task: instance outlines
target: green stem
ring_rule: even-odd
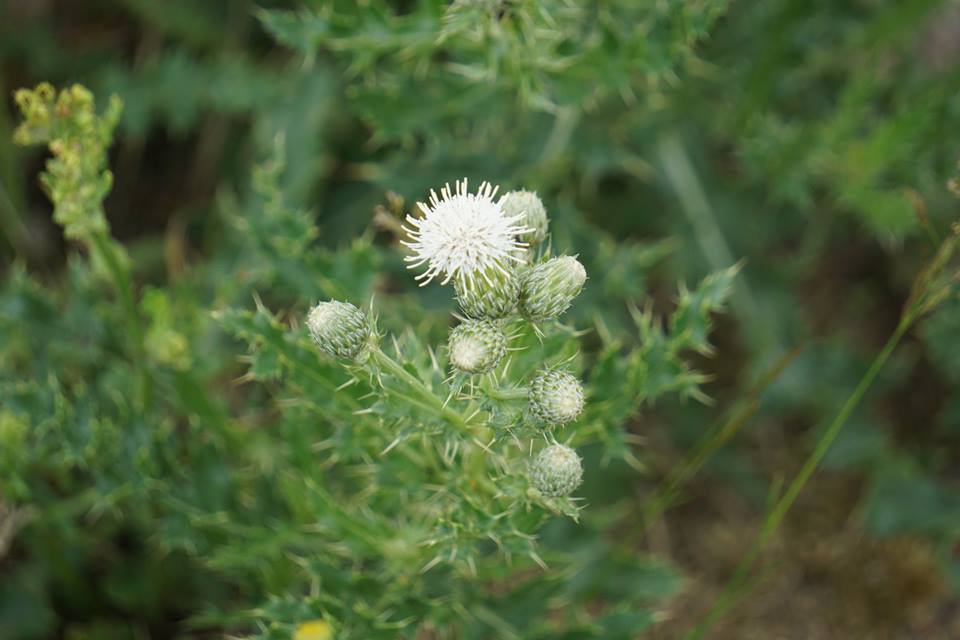
[[[799,472],[766,518],[760,533],[749,551],[739,564],[734,574],[703,621],[687,635],[688,640],[695,640],[702,637],[719,617],[735,604],[741,586],[763,550],[777,531],[788,512],[808,482],[854,410],[912,323],[913,316],[907,315],[900,322],[831,423],[821,437]]]
[[[114,287],[123,307],[133,344],[135,363],[139,373],[139,396],[142,406],[149,404],[152,393],[152,382],[146,369],[145,334],[134,296],[132,279],[115,242],[107,234],[95,233],[90,238],[90,247],[106,267],[112,277]]]
[[[469,431],[466,419],[458,412],[450,407],[418,378],[405,369],[402,365],[391,358],[380,349],[376,347],[371,354],[381,368],[402,381],[418,395],[424,406],[436,411],[447,422],[465,432]]]

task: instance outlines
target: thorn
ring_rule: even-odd
[[[438,555],[425,565],[419,572],[421,575],[427,573],[431,569],[442,561],[442,556]]]
[[[335,391],[338,392],[343,390],[349,387],[358,382],[358,381],[354,376],[336,388]]]
[[[263,311],[267,312],[267,310],[261,299],[259,293],[253,290],[252,295],[256,307],[258,311]]]
[[[530,558],[539,566],[545,571],[548,571],[549,569],[548,565],[545,562],[536,552],[531,550],[529,553]]]
[[[383,456],[387,454],[404,439],[400,436],[398,436],[384,449],[381,451],[380,455]]]

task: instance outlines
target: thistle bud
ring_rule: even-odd
[[[579,486],[582,480],[582,467],[581,460],[573,449],[564,445],[554,444],[542,449],[533,462],[530,471],[531,480],[535,488],[542,494],[549,497],[562,497],[570,494]]]
[[[567,372],[556,370],[545,370],[537,374],[531,382],[528,397],[530,414],[542,424],[549,426],[560,426],[576,420],[582,412],[584,405],[584,395],[581,383],[577,378]]]
[[[488,270],[474,277],[471,283],[459,279],[455,281],[457,299],[462,309],[467,316],[478,319],[499,319],[507,317],[516,311],[520,293],[520,282],[515,270],[511,265],[504,267],[506,272],[496,268]]]
[[[499,364],[506,352],[507,338],[499,324],[488,320],[466,320],[451,331],[448,343],[450,364],[456,369],[471,374],[479,374],[491,371]]]
[[[306,323],[311,337],[321,351],[331,356],[347,360],[365,360],[369,353],[369,349],[375,342],[375,333],[365,314],[354,305],[346,302],[332,300],[327,302],[320,302],[310,310]]]
[[[521,284],[520,310],[527,319],[534,322],[540,322],[555,319],[565,312],[580,292],[586,279],[586,270],[576,258],[569,256],[553,258],[530,269],[524,274]]]
[[[535,192],[521,190],[510,192],[504,195],[499,203],[502,210],[507,216],[522,215],[517,224],[531,230],[520,235],[520,240],[534,247],[544,241],[547,235],[549,222],[546,210],[541,200]]]

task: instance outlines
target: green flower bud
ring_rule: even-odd
[[[527,319],[534,322],[540,322],[555,319],[565,312],[582,289],[586,278],[586,270],[576,258],[569,256],[553,258],[530,269],[524,274],[521,284],[520,311]]]
[[[497,366],[505,355],[507,347],[507,338],[499,324],[488,320],[466,320],[451,331],[448,343],[450,364],[455,368],[466,373],[477,374],[489,372]]]
[[[354,305],[346,302],[332,300],[327,302],[320,302],[310,310],[306,323],[310,334],[319,349],[327,354],[341,359],[363,361],[369,354],[369,349],[375,342],[375,333],[365,314]]]
[[[584,405],[584,395],[581,383],[576,377],[564,371],[554,370],[545,370],[537,374],[530,383],[528,399],[530,414],[541,423],[548,426],[560,426],[576,420],[582,412]]]
[[[564,445],[554,444],[542,449],[533,462],[530,471],[531,480],[535,488],[542,494],[549,497],[562,497],[570,494],[579,486],[582,480],[582,467],[581,460],[573,449]]]
[[[546,210],[541,200],[535,192],[521,190],[510,192],[504,195],[499,203],[502,210],[508,216],[523,215],[518,220],[517,224],[532,230],[520,235],[520,240],[534,247],[544,241],[547,235],[549,222]]]
[[[471,283],[459,279],[454,282],[458,301],[462,309],[467,316],[478,319],[501,319],[513,314],[516,310],[520,293],[520,285],[519,278],[512,266],[505,266],[507,273],[495,268],[474,276]]]

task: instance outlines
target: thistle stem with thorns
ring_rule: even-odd
[[[377,347],[371,354],[376,363],[384,370],[400,380],[416,393],[419,399],[432,409],[447,422],[461,430],[469,432],[468,420],[439,397],[418,378],[409,372],[399,363]]]

